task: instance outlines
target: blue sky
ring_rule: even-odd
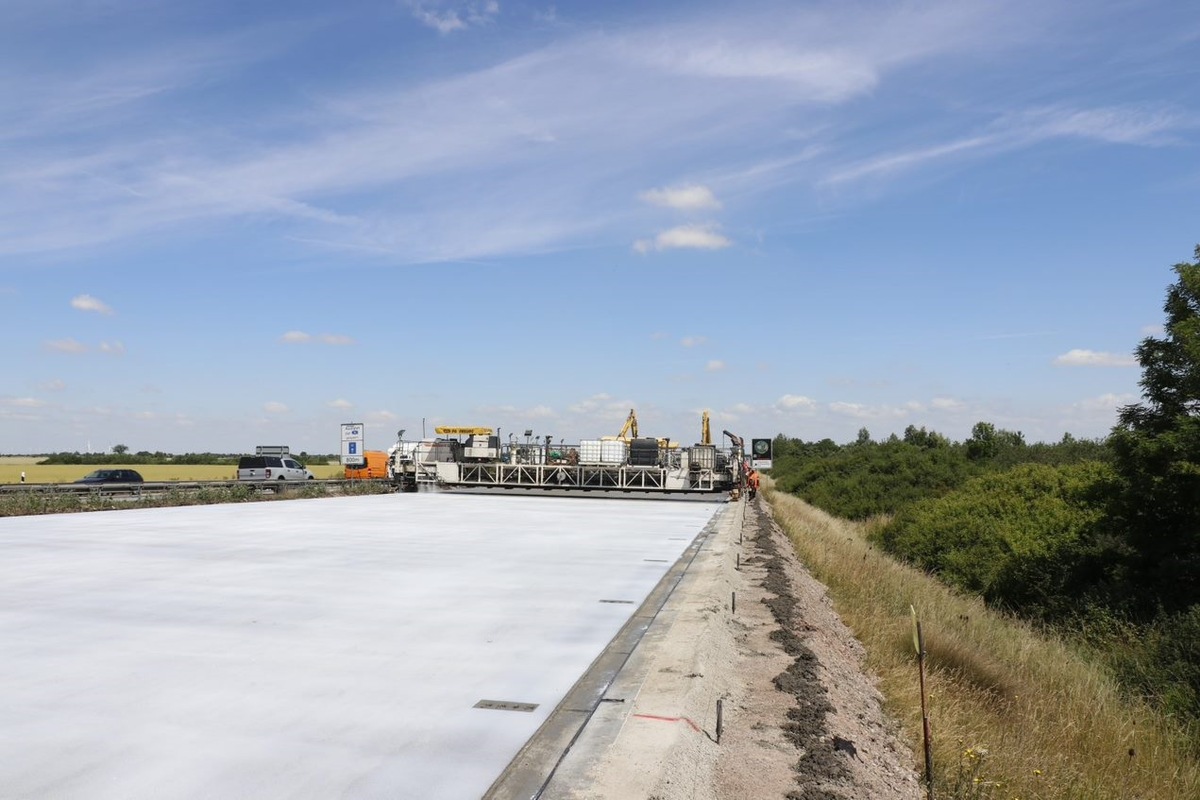
[[[240,452],[270,442],[312,452],[337,452],[340,422],[364,422],[371,448],[437,424],[484,425],[574,439],[615,434],[632,406],[644,433],[695,442],[705,408],[719,431],[849,441],[865,426],[877,440],[914,423],[962,440],[981,419],[1043,441],[1106,435],[1118,406],[1137,400],[1140,371],[1131,354],[1143,336],[1158,332],[1172,264],[1190,259],[1200,231],[1200,14],[1183,2],[658,2],[259,2],[0,0],[0,453],[110,449]]]

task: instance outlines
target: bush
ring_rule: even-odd
[[[779,489],[797,496],[829,513],[845,518],[859,520],[882,514],[892,514],[911,503],[925,498],[941,496],[979,472],[959,447],[927,447],[893,439],[885,443],[848,446],[831,455],[800,462],[785,462],[782,468],[771,471]]]
[[[1094,462],[1062,467],[1028,465],[979,477],[943,497],[922,501],[903,509],[876,534],[876,539],[887,551],[940,576],[946,583],[983,596],[989,603],[1035,616],[1052,617],[1069,616],[1079,598],[1077,593],[1097,555],[1092,535],[1104,513],[1098,490],[1111,475],[1110,467]]]
[[[1182,612],[1161,616],[1152,624],[1135,629],[1138,635],[1130,637],[1124,646],[1112,652],[1111,659],[1121,680],[1163,711],[1180,722],[1196,728],[1200,719],[1200,603]]]

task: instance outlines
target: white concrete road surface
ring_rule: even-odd
[[[0,519],[0,793],[6,798],[469,798],[480,797],[721,505],[700,503],[409,494]],[[479,700],[537,704],[532,712],[475,708]]]

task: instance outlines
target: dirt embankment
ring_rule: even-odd
[[[784,796],[790,800],[845,800],[862,798],[915,800],[922,795],[911,755],[880,708],[881,697],[862,667],[863,649],[832,608],[824,589],[795,558],[792,546],[772,518],[762,497],[749,503],[740,543],[742,588],[738,595],[735,634],[738,656],[735,669],[740,689],[737,706],[726,727],[731,732],[717,757],[718,795],[731,798],[772,796],[761,792],[779,786],[778,770],[784,763],[789,767],[791,784]]]
[[[863,668],[863,649],[832,608],[824,588],[796,559],[793,546],[771,517],[764,498],[729,507],[719,532],[708,540],[568,754],[542,798],[554,800],[918,800],[921,794],[911,752],[902,744],[881,709],[881,697]],[[716,703],[724,705],[723,726],[718,734]]]

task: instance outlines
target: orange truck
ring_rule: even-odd
[[[368,450],[364,452],[365,463],[359,467],[345,466],[345,479],[350,480],[383,479],[388,478],[388,454],[383,451],[374,451]]]

